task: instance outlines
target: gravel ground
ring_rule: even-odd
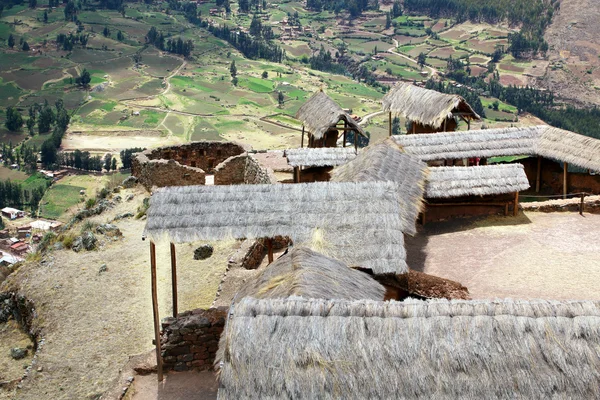
[[[497,217],[475,220],[459,220],[428,224],[414,237],[407,237],[408,264],[413,269],[459,282],[468,288],[472,298],[575,299],[600,299],[600,243],[598,239],[600,231],[600,215],[585,213],[583,217],[575,213],[541,213],[529,212],[515,217]]]

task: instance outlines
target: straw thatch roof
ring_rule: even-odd
[[[243,297],[266,298],[284,298],[292,296],[299,296],[307,298],[357,300],[361,299],[384,300],[385,288],[367,274],[350,268],[342,262],[325,256],[306,248],[300,248],[294,247],[286,254],[281,257],[266,268],[257,276],[245,284],[236,296],[236,300]]]
[[[365,132],[356,121],[328,96],[324,92],[320,91],[314,94],[306,103],[301,106],[295,117],[302,122],[308,132],[312,134],[315,139],[321,139],[329,128],[334,127],[340,120],[344,120],[348,123],[349,127],[353,128],[364,136]]]
[[[505,164],[503,165],[494,165],[463,167],[438,167],[430,168],[427,183],[425,189],[425,198],[446,198],[478,195],[479,196],[512,193],[528,189],[530,186],[522,164]]]
[[[479,157],[484,158],[500,156],[526,155],[541,156],[575,165],[579,167],[596,171],[600,171],[600,140],[544,125],[516,128],[500,128],[459,132],[449,132],[432,135],[399,135],[393,137],[397,144],[403,147],[407,153],[414,154],[424,161],[468,158]]]
[[[321,148],[301,148],[286,150],[286,155],[288,163],[291,167],[297,167],[301,166],[306,167],[325,167],[342,165],[352,160],[356,157],[356,152],[354,148],[350,147],[343,148],[331,147],[325,147]]]
[[[549,301],[481,301],[447,300],[390,302],[326,300],[278,299],[260,300],[246,298],[233,305],[222,337],[216,364],[220,369],[219,399],[483,399],[600,399],[600,301],[563,302]]]
[[[410,234],[416,233],[415,223],[422,206],[423,190],[427,166],[416,157],[411,155],[407,154],[389,138],[377,144],[370,146],[360,152],[354,160],[338,168],[334,169],[331,181],[338,182],[353,181],[357,182],[380,181],[389,181],[397,184],[402,218],[406,223],[403,231]]]
[[[479,116],[461,96],[453,94],[446,94],[401,82],[396,85],[383,97],[382,102],[384,111],[388,111],[405,118],[423,125],[427,125],[437,129],[441,127],[447,118],[451,118],[455,115],[460,115],[473,119],[480,120]]]
[[[198,240],[212,240],[288,236],[298,245],[304,244],[316,251],[347,263],[351,267],[360,266],[373,269],[377,273],[404,273],[407,269],[402,229],[403,225],[396,187],[391,183],[380,182],[348,183],[317,182],[317,183],[287,185],[281,184],[168,187],[158,189],[151,197],[145,234],[155,241],[165,235],[175,242],[188,242]]]

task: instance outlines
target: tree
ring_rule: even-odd
[[[267,79],[268,77],[268,73],[267,71],[263,71],[262,76],[263,79]]]
[[[393,4],[391,12],[391,18],[395,18],[403,15],[402,9],[400,5],[399,1],[395,1]]]
[[[417,58],[417,62],[418,64],[421,68],[422,69],[426,62],[426,57],[425,53],[421,52],[418,56]]]
[[[387,13],[386,16],[385,28],[388,29],[390,28],[392,24],[391,19],[390,13]]]
[[[47,23],[48,21],[48,14],[46,10],[44,10],[43,19],[44,23]]]
[[[91,81],[91,77],[88,71],[84,68],[84,70],[82,72],[81,76],[77,77],[76,80],[76,84],[82,87],[87,87]]]
[[[102,32],[105,37],[109,37],[111,32],[109,28],[107,27],[109,26],[105,26],[103,30],[103,32]]]
[[[19,131],[23,124],[23,119],[20,113],[16,108],[12,107],[8,107],[6,111],[6,116],[5,127],[10,131]]]
[[[51,126],[55,119],[54,111],[47,105],[41,110],[38,120],[38,130],[40,134],[46,133],[50,131]]]
[[[285,98],[284,99],[284,95],[280,90],[278,93],[278,101],[279,107],[283,107]]]
[[[110,171],[112,162],[113,159],[111,154],[109,153],[107,153],[104,158],[104,164],[103,166],[106,171]]]
[[[234,61],[233,59],[230,65],[230,73],[232,78],[236,78],[237,74],[237,68],[235,63],[235,59]]]
[[[401,134],[401,130],[400,119],[399,117],[394,117],[392,121],[392,135],[397,135]]]
[[[233,82],[231,83],[235,86],[237,86],[238,82],[238,78],[237,77],[233,77],[231,82]]]
[[[29,51],[30,49],[30,47],[26,41],[24,41],[22,46],[22,50],[25,51]]]
[[[116,171],[117,169],[117,162],[116,158],[112,158],[111,166],[111,170]]]
[[[121,30],[120,29],[117,33],[117,40],[122,41],[123,41],[125,37]]]
[[[57,160],[57,149],[49,138],[48,140],[44,141],[41,147],[41,156],[42,164],[46,166],[50,166],[55,164]]]
[[[65,20],[68,21],[72,21],[76,15],[77,11],[76,7],[73,1],[68,1],[66,5],[64,10]]]
[[[34,136],[35,132],[34,129],[36,120],[32,118],[29,118],[26,123],[30,136]]]
[[[15,44],[15,40],[13,35],[11,34],[10,34],[7,40],[7,43],[8,47],[12,49],[13,48]]]
[[[250,4],[248,0],[238,0],[239,11],[242,12],[246,13],[249,12],[250,8]]]
[[[29,6],[31,9],[35,9],[37,5],[37,0],[29,0]]]

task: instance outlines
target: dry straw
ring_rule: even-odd
[[[222,338],[217,361],[220,372],[219,399],[505,399],[600,399],[600,303],[595,301],[564,302],[552,301],[455,301],[439,300],[394,302],[287,299],[259,300],[246,297],[233,306]]]
[[[480,118],[466,101],[459,95],[444,94],[433,90],[426,89],[406,83],[400,82],[395,86],[383,97],[382,102],[384,111],[399,115],[410,121],[414,121],[420,124],[431,126],[436,129],[440,128],[447,118],[452,118],[455,113],[460,113],[464,116],[479,120]]]
[[[322,148],[302,148],[286,150],[286,156],[289,165],[295,167],[303,166],[304,167],[333,167],[345,164],[356,157],[356,153],[354,147],[339,148],[335,147],[329,148],[326,147]]]
[[[430,168],[427,183],[425,189],[425,198],[448,198],[466,196],[479,196],[512,193],[527,190],[530,186],[522,164],[506,164],[504,165],[495,165],[464,167],[438,167]]]
[[[377,273],[402,273],[407,271],[403,234],[403,225],[396,186],[392,183],[380,182],[339,183],[317,182],[318,183],[287,185],[279,184],[251,185],[170,187],[158,189],[151,198],[145,234],[156,241],[164,235],[176,242],[189,242],[197,240],[219,240],[223,238],[254,238],[284,236],[290,236],[296,245],[313,241],[316,230],[322,231],[321,247],[329,249],[327,255],[342,261],[352,267],[360,266],[373,269]]]
[[[316,140],[323,138],[325,132],[336,125],[341,120],[346,121],[350,127],[355,129],[363,135],[365,134],[364,130],[360,127],[356,121],[328,96],[324,92],[320,91],[314,94],[305,104],[301,106],[295,117],[302,122],[308,132],[312,134]]]

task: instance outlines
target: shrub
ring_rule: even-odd
[[[88,220],[87,220],[82,224],[81,231],[82,234],[88,231],[92,231],[93,232],[96,227],[98,224],[98,223]]]
[[[96,205],[96,203],[97,203],[95,198],[89,198],[88,200],[87,198],[85,205],[85,209],[90,209]]]

